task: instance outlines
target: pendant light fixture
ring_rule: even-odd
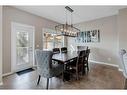
[[[64,24],[60,24],[56,26],[55,25],[55,29],[57,33],[58,34],[64,36],[73,37],[77,37],[78,36],[77,33],[81,31],[77,28],[73,26],[72,15],[74,11],[74,10],[67,6],[65,7],[66,11],[66,23]],[[70,16],[69,18],[68,16],[68,12]]]

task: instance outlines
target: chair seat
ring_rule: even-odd
[[[76,58],[72,60],[68,63],[68,66],[76,66],[77,58]]]
[[[60,65],[58,64],[59,65],[53,64],[51,70],[50,68],[49,72],[41,73],[38,75],[44,76],[42,77],[49,78],[54,77],[60,75],[63,71],[63,65],[61,63]],[[44,70],[42,71],[44,72]],[[45,71],[47,71],[46,69]]]
[[[60,64],[54,64],[53,63],[51,72],[52,76],[54,76],[58,75],[63,72],[64,65]]]

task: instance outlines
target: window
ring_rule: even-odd
[[[63,47],[63,46],[64,40],[63,42],[64,38],[63,36],[56,36],[58,35],[52,32],[51,33],[47,32],[44,32],[43,35],[43,49],[53,50],[51,49],[55,48],[59,48]]]
[[[56,36],[55,34],[54,39],[54,47],[57,48],[61,48],[63,45],[63,36]]]
[[[44,40],[43,43],[44,41],[43,45],[43,49],[49,49],[50,50],[54,47],[53,43],[53,39],[54,39],[53,35],[49,33],[44,33],[43,40]]]

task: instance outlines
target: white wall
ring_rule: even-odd
[[[119,45],[119,50],[117,51],[120,51],[120,49],[125,49],[127,52],[127,8],[123,9],[122,8],[119,12],[118,17],[118,41],[119,39],[118,44],[119,44],[118,47]],[[122,63],[121,66],[122,68]]]
[[[114,16],[106,17],[99,19],[94,20],[86,22],[83,22],[75,25],[80,29],[81,29],[81,31],[97,29],[101,30],[100,31],[100,42],[96,43],[75,43],[74,39],[70,38],[67,39],[69,39],[68,42],[68,48],[71,49],[70,45],[74,46],[75,49],[77,45],[82,46],[89,46],[89,47],[91,50],[90,56],[90,60],[94,61],[107,63],[115,65],[119,64],[118,51],[118,39],[117,22],[117,17],[115,14]]]
[[[2,82],[2,6],[0,6],[0,85]]]
[[[126,49],[127,51],[127,8],[126,8],[124,9],[123,9],[119,11],[118,20],[119,23],[118,24],[119,28],[118,26],[119,36],[119,49]]]

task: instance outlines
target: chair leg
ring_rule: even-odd
[[[89,70],[88,60],[86,64],[87,66],[86,67],[88,72]]]
[[[127,89],[127,79],[125,79],[124,89]]]
[[[76,80],[79,80],[78,71],[76,71]]]
[[[87,63],[87,71],[89,71],[89,67]]]
[[[62,79],[64,82],[64,69],[62,72]]]
[[[46,89],[48,89],[49,83],[49,78],[47,78],[47,84]]]
[[[85,66],[83,66],[82,69],[82,75],[86,74],[85,73]]]
[[[40,81],[41,76],[39,75],[37,83],[38,86]]]
[[[84,73],[85,75],[88,71],[87,64],[84,64]]]

